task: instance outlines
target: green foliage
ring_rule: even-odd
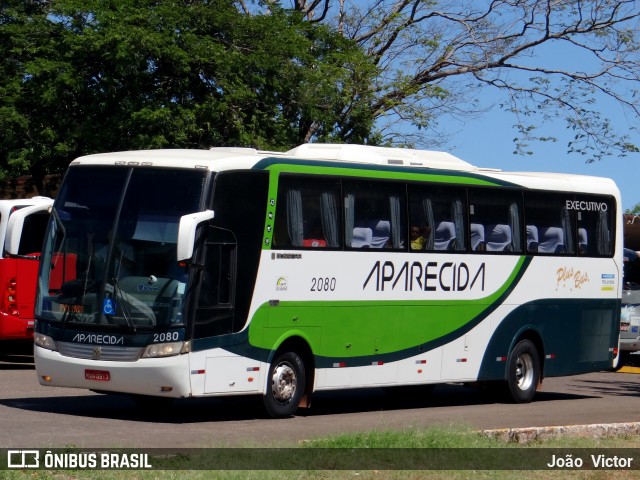
[[[640,203],[638,203],[631,209],[627,209],[624,214],[640,215]]]
[[[603,102],[614,102],[636,119],[638,114],[638,29],[640,13],[632,0],[579,2],[580,8],[567,1],[547,9],[547,1],[496,2],[417,0],[402,2],[345,2],[197,0],[5,0],[0,6],[0,178],[28,173],[38,177],[63,171],[71,159],[82,154],[115,150],[176,147],[247,146],[281,151],[303,142],[313,141],[436,146],[446,132],[437,132],[438,118],[476,116],[491,108],[479,95],[481,89],[499,93],[498,107],[513,114],[516,124],[515,153],[530,154],[533,143],[566,141],[568,153],[583,156],[588,163],[612,154],[626,155],[640,150],[602,111]],[[554,55],[544,55],[548,48],[562,48],[584,61],[554,63]]]
[[[287,149],[311,138],[366,141],[372,122],[366,99],[374,68],[358,46],[326,26],[305,22],[299,13],[273,8],[268,15],[244,15],[228,0],[62,0],[40,1],[8,0],[0,9],[0,43],[7,54],[0,61],[0,162],[2,174],[19,175],[27,172],[38,175],[63,171],[71,159],[82,154],[105,151],[175,147],[250,146],[262,149]],[[352,103],[357,95],[362,100],[355,108]]]
[[[307,448],[435,448],[485,448],[504,447],[504,444],[479,432],[475,432],[468,428],[457,426],[446,427],[435,426],[427,429],[412,429],[400,431],[386,430],[344,434],[311,440],[303,446]]]

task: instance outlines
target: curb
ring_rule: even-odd
[[[640,369],[639,367],[629,366],[625,366],[621,368],[616,372],[614,373],[640,373]]]
[[[489,437],[510,443],[526,444],[530,442],[545,440],[566,436],[599,438],[623,435],[636,435],[640,434],[640,422],[625,423],[598,424],[586,425],[562,426],[534,427],[485,430],[480,432]]]

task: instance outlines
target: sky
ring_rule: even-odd
[[[567,151],[568,131],[562,120],[557,120],[557,124],[545,125],[537,135],[551,135],[559,138],[558,142],[539,142],[530,144],[533,155],[516,155],[513,139],[518,133],[513,127],[515,120],[515,116],[496,107],[476,119],[447,119],[439,122],[439,128],[449,137],[445,147],[440,148],[478,167],[497,168],[507,171],[537,171],[579,174],[608,177],[614,180],[621,192],[623,212],[640,203],[640,190],[637,186],[640,181],[640,153],[629,153],[624,158],[613,154],[598,161],[587,164],[584,157],[578,154],[569,155]],[[570,49],[564,45],[555,44],[541,47],[537,56],[533,56],[526,61],[543,63],[547,66],[578,70],[589,69],[590,56],[579,49]],[[640,119],[629,116],[615,100],[605,96],[599,96],[595,105],[589,105],[589,108],[597,109],[603,118],[609,118],[617,133],[627,133],[632,144],[640,147]],[[494,96],[494,92],[486,88],[477,92],[480,103],[486,106],[499,103],[501,97]]]
[[[452,121],[445,127],[451,136],[446,151],[478,167],[498,168],[507,171],[539,171],[578,174],[607,177],[614,180],[621,192],[623,210],[631,209],[640,202],[640,153],[630,153],[625,157],[609,156],[595,162],[587,164],[582,156],[576,154],[568,155],[566,141],[539,143],[533,145],[533,155],[515,155],[513,139],[517,133],[512,127],[515,118],[510,114],[495,109],[482,117],[462,123]],[[630,137],[636,145],[640,146],[640,133]],[[558,123],[559,129],[565,129],[565,125]],[[621,128],[625,128],[624,122],[620,122]]]
[[[435,149],[446,151],[478,167],[497,168],[507,171],[537,171],[604,176],[614,180],[621,192],[623,210],[631,209],[640,202],[640,188],[635,187],[640,180],[640,153],[631,153],[619,158],[616,153],[592,163],[586,163],[583,155],[567,153],[567,145],[570,135],[563,120],[557,120],[557,124],[546,124],[533,134],[559,137],[559,141],[530,143],[529,148],[534,151],[532,155],[516,155],[514,140],[518,132],[512,127],[516,120],[514,115],[496,107],[477,117],[437,118],[438,125],[434,127],[446,137]],[[601,71],[600,62],[589,49],[579,47],[580,42],[548,41],[526,51],[511,61],[516,64],[532,68],[543,67],[551,71],[571,71],[592,74]],[[587,105],[588,109],[598,110],[602,118],[609,118],[617,134],[629,134],[629,141],[640,148],[640,119],[623,110],[615,100],[603,94],[594,94],[595,103]],[[506,100],[502,93],[485,86],[473,94],[479,105],[471,105],[469,109],[490,107]],[[526,85],[530,73],[510,70],[501,73],[507,82]],[[636,82],[615,82],[617,93],[631,97]],[[554,86],[558,81],[558,76],[547,76]],[[421,143],[419,147],[429,149],[429,145]],[[560,22],[561,14],[555,21]],[[628,29],[633,27],[625,24]]]

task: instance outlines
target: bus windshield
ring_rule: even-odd
[[[153,331],[181,325],[183,300],[187,282],[187,269],[176,262],[176,245],[180,216],[200,210],[206,171],[93,166],[70,167],[54,205],[47,232],[36,306],[36,318],[66,324],[98,325],[102,328]]]

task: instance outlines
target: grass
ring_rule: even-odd
[[[610,449],[638,449],[637,467],[640,467],[640,439],[636,436],[624,436],[601,438],[564,437],[530,443],[526,445],[509,444],[463,427],[435,428],[398,431],[373,431],[365,433],[347,434],[310,440],[288,447],[269,449],[227,449],[193,450],[181,455],[172,455],[160,458],[152,452],[154,466],[162,470],[133,471],[117,470],[0,471],[0,480],[79,479],[149,480],[154,479],[251,479],[272,480],[289,479],[312,480],[336,479],[341,480],[409,480],[427,478],[455,480],[469,478],[524,479],[617,479],[626,480],[638,477],[636,470],[604,470],[556,471],[548,469],[523,470],[526,460],[542,454],[545,461],[552,452],[565,459],[567,452],[573,457],[588,456],[587,452],[603,453]],[[506,469],[495,470],[477,469],[451,470],[462,462],[474,460],[474,456],[483,460],[493,458]],[[423,468],[425,455],[443,470],[411,469],[417,465]],[[444,467],[438,449],[445,449]],[[516,470],[507,470],[511,464]]]

